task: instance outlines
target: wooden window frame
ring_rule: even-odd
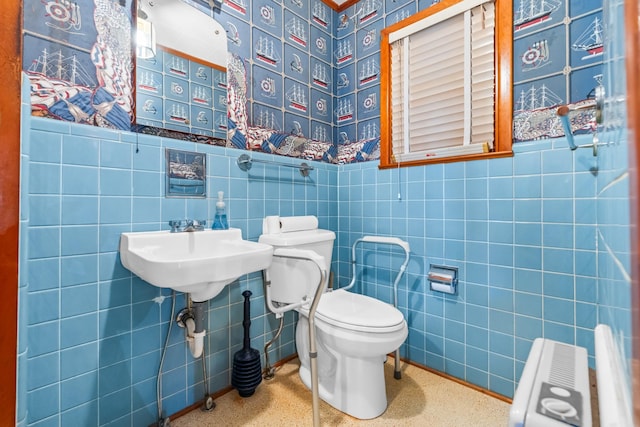
[[[389,41],[389,34],[441,11],[464,0],[444,0],[413,15],[408,18],[382,30],[380,55],[381,61],[381,85],[380,89],[381,105],[380,127],[381,131],[380,148],[380,160],[379,169],[391,168],[494,158],[507,157],[513,156],[512,146],[513,92],[512,70],[513,66],[513,0],[495,0],[496,19],[495,36],[495,109],[494,128],[495,132],[494,149],[490,153],[469,154],[454,156],[396,162],[392,155],[391,98],[391,45]]]

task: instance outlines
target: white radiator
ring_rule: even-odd
[[[601,427],[625,427],[633,425],[630,400],[630,387],[626,377],[624,365],[620,359],[620,354],[616,347],[611,329],[608,325],[601,324],[595,327],[595,350],[599,414]]]
[[[588,366],[587,352],[585,348],[566,344],[547,339],[536,338],[531,349],[510,409],[509,427],[564,427],[568,425],[584,427],[591,427],[592,423]]]

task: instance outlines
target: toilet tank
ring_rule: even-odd
[[[271,297],[273,301],[284,303],[292,303],[299,302],[305,295],[312,299],[320,279],[320,273],[316,265],[312,261],[282,258],[274,256],[271,265],[267,270],[268,278],[271,282]],[[258,242],[272,245],[275,249],[282,248],[311,250],[324,257],[326,273],[325,286],[327,285],[332,258],[333,244],[336,236],[332,230],[317,229],[269,234],[262,234]]]

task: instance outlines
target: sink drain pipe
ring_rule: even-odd
[[[205,326],[207,322],[207,313],[208,301],[195,302],[191,298],[191,294],[186,293],[187,303],[187,307],[181,310],[176,317],[176,321],[179,326],[185,329],[185,336],[190,352],[194,358],[201,358],[203,370],[204,394],[204,403],[201,409],[205,411],[209,411],[215,408],[215,404],[209,392],[208,381],[208,376],[206,364],[206,354],[204,348],[204,339],[206,335],[206,331]]]
[[[185,329],[185,336],[190,352],[194,358],[199,358],[203,354],[204,344],[204,338],[206,334],[206,310],[207,302],[195,302],[191,300],[190,294],[186,294],[187,300],[187,307],[181,310],[176,317],[176,321],[180,327]]]
[[[186,338],[193,357],[196,358],[200,357],[203,353],[204,344],[204,338],[206,334],[205,323],[206,325],[206,302],[191,302],[191,313],[192,317],[186,319]]]

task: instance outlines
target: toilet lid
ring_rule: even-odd
[[[329,324],[349,330],[368,332],[391,332],[402,328],[404,324],[404,318],[401,312],[391,305],[374,298],[342,290],[324,293],[321,298],[316,311],[316,317]]]

